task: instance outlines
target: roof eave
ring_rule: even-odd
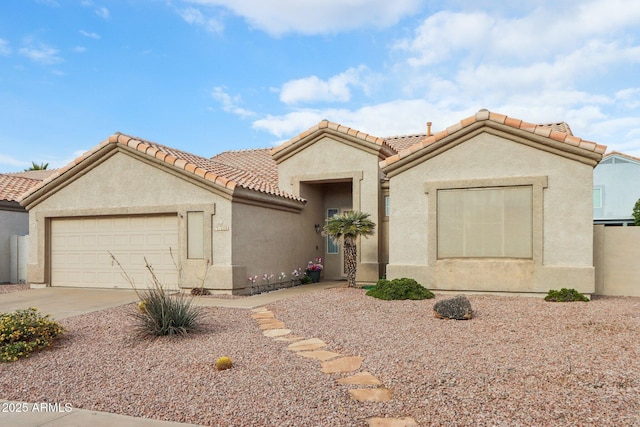
[[[389,178],[431,158],[483,132],[487,132],[508,138],[527,145],[563,156],[595,167],[602,158],[604,147],[568,135],[561,140],[553,138],[550,131],[548,136],[503,124],[493,120],[478,120],[467,125],[459,124],[455,125],[440,133],[436,134],[388,159],[380,162],[381,169]],[[586,142],[595,146],[593,151],[582,147]],[[576,145],[563,141],[573,141],[577,141]]]
[[[289,158],[325,136],[330,135],[342,140],[359,149],[375,154],[382,159],[395,154],[395,151],[388,145],[384,139],[335,123],[326,121],[322,121],[317,125],[300,134],[277,147],[271,149],[270,154],[275,162],[279,163]]]

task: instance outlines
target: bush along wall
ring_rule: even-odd
[[[408,299],[413,300],[418,300],[434,298],[434,294],[413,279],[407,278],[400,278],[391,280],[381,279],[377,281],[376,286],[368,290],[366,295],[385,300],[404,300]]]
[[[573,289],[562,288],[561,290],[550,290],[545,298],[544,297],[545,301],[554,302],[573,302],[575,301],[588,302],[589,298],[584,295]]]

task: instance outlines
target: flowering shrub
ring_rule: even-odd
[[[308,262],[306,270],[309,271],[320,271],[323,269],[322,258],[315,258],[314,262],[313,260]]]
[[[15,361],[19,358],[24,357],[28,357],[31,352],[40,348],[47,347],[64,332],[64,328],[48,316],[44,316],[39,313],[36,308],[28,308],[30,309],[18,310],[12,313],[0,313],[0,361],[6,362]]]

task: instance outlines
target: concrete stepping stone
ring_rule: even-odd
[[[390,418],[374,417],[366,420],[369,427],[418,427],[418,423],[414,419],[409,417],[395,418]]]
[[[387,389],[382,387],[380,388],[352,389],[348,391],[352,399],[362,402],[382,402],[387,401],[391,399],[391,392]]]
[[[270,311],[265,307],[257,307],[250,310],[253,313],[257,313]]]
[[[324,350],[316,350],[312,351],[301,351],[296,354],[308,358],[316,359],[321,361],[325,361],[331,359],[341,356],[341,354]]]
[[[314,350],[328,345],[323,341],[317,338],[308,339],[295,342],[289,345],[288,348],[289,350],[299,352],[297,351]]]
[[[329,361],[323,362],[321,368],[322,372],[326,373],[349,372],[359,369],[364,358],[359,356],[349,356]]]
[[[259,325],[264,324],[271,323],[279,320],[275,318],[266,318],[262,319],[257,319],[257,321]]]
[[[284,322],[278,321],[275,318],[274,321],[269,323],[259,325],[262,330],[273,329],[280,329],[285,328],[285,326]]]
[[[265,312],[254,313],[250,316],[255,319],[275,318],[275,316],[273,312],[269,311],[265,311]]]
[[[271,329],[267,330],[264,330],[263,335],[267,337],[271,337],[273,338],[282,336],[287,335],[291,333],[291,329]]]
[[[305,337],[297,336],[289,335],[291,336],[286,336],[275,338],[275,341],[292,342],[299,341],[305,339]]]
[[[381,385],[382,383],[381,381],[368,372],[361,372],[349,377],[343,378],[337,380],[338,384],[344,384],[365,385]]]

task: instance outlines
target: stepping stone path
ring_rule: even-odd
[[[277,320],[274,313],[265,307],[251,309],[253,317],[263,331],[263,335],[272,338],[277,341],[289,343],[287,349],[303,357],[320,360],[322,372],[329,374],[336,373],[343,373],[356,371],[360,368],[364,358],[359,356],[346,356],[322,349],[328,344],[318,338],[308,338],[291,335],[291,330],[286,328],[284,322]],[[351,399],[361,402],[382,402],[390,400],[392,396],[390,390],[384,387],[381,381],[368,372],[360,372],[347,377],[338,379],[337,383],[341,385],[378,386],[374,388],[356,388],[348,390]],[[392,418],[373,417],[366,420],[369,427],[414,427],[418,425],[414,419],[408,417]]]

